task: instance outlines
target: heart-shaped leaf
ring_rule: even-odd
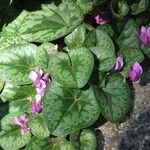
[[[118,39],[117,40],[117,44],[119,45],[120,51],[119,50],[118,55],[122,55],[120,56],[124,57],[125,65],[121,73],[122,75],[126,77],[128,76],[128,72],[130,68],[135,62],[139,62],[140,63],[144,60],[144,56],[141,51],[137,31],[135,22],[133,20],[129,20],[125,26]]]
[[[4,49],[0,50],[0,57],[1,55],[0,62],[0,78],[1,78],[7,82],[12,83],[13,83],[16,85],[21,85],[31,83],[31,82],[28,77],[29,72],[35,67],[35,53],[36,55],[37,46],[36,46],[32,44],[23,44],[19,45],[14,45]]]
[[[30,128],[33,135],[40,139],[44,139],[48,137],[50,134],[49,130],[48,129],[42,114],[37,115],[33,115],[31,114],[29,119],[29,123],[27,124],[29,124],[29,128]]]
[[[21,148],[27,144],[30,140],[31,136],[30,132],[28,132],[23,135],[21,134],[20,129],[19,127],[13,127],[15,128],[11,128],[10,130],[2,130],[0,133],[0,145],[3,149],[8,150],[11,148],[11,150],[17,150]]]
[[[115,48],[113,43],[110,37],[103,31],[99,28],[95,29],[97,30],[93,30],[89,32],[86,38],[85,46],[90,47],[90,50],[95,54],[98,59],[100,63],[99,70],[102,71],[106,72],[113,68],[113,67],[115,63]]]
[[[96,141],[96,137],[94,133],[90,130],[88,129],[84,129],[81,133],[80,137],[80,141],[81,145],[80,143],[80,149],[83,150],[96,150],[97,145]]]
[[[130,91],[128,84],[124,82],[124,80],[122,76],[120,75],[114,74],[116,75],[109,76],[107,79],[105,87],[101,88],[94,88],[95,93],[95,97],[96,95],[98,102],[99,100],[99,105],[101,109],[101,111],[104,117],[108,120],[112,122],[119,122],[123,120],[127,114],[129,110],[131,102],[131,98]]]
[[[68,54],[64,53],[58,53],[54,55],[51,57],[49,65],[49,72],[51,75],[53,79],[67,87],[80,88],[82,88],[88,81],[91,75],[93,69],[94,63],[94,59],[92,53],[86,48],[79,48],[77,49],[72,49]]]
[[[49,88],[48,89],[45,96],[43,110],[45,119],[47,123],[47,125],[50,131],[53,135],[59,136],[66,135],[73,132],[91,125],[95,122],[98,117],[100,113],[99,107],[97,102],[94,96],[93,91],[91,88],[85,91],[83,91],[72,89],[66,88],[62,85],[53,82]]]
[[[35,65],[40,68],[41,68],[46,72],[47,72],[49,60],[52,55],[58,52],[57,51],[55,48],[55,45],[51,43],[46,42],[44,43],[40,46],[38,48],[37,53],[35,57]]]
[[[84,26],[85,25],[80,25],[82,26],[77,27],[72,33],[65,37],[65,42],[69,49],[70,48],[78,48],[82,47],[83,44],[85,40],[86,30]]]
[[[54,40],[59,38],[69,33],[75,29],[83,20],[84,19],[84,15],[81,10],[80,7],[70,0],[67,4],[62,2],[59,6],[57,6],[53,3],[45,5],[42,5],[42,9],[37,11],[30,12],[26,11],[24,11],[11,23],[6,27],[4,28],[2,32],[2,36],[7,37],[11,35],[16,35],[30,42],[46,42]]]

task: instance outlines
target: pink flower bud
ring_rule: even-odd
[[[136,82],[134,81],[138,81],[143,73],[143,69],[142,68],[138,62],[136,62],[130,69],[128,74],[131,81]]]
[[[147,28],[143,26],[141,27],[140,40],[143,45],[146,45],[150,44],[150,27]]]
[[[115,66],[114,70],[116,71],[120,71],[122,68],[124,64],[123,59],[124,58],[120,56],[118,57],[117,57]]]

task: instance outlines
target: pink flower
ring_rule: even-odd
[[[15,116],[13,120],[14,124],[20,126],[21,130],[21,134],[23,134],[29,131],[30,131],[30,127],[29,129],[27,122],[28,123],[29,118],[28,115],[22,115],[18,120]]]
[[[31,71],[29,75],[29,79],[32,80],[35,86],[38,85],[41,78],[43,74],[43,71],[41,69],[37,68],[35,71]]]
[[[32,104],[32,113],[37,114],[41,112],[43,107],[42,101],[36,102],[35,100]]]
[[[105,24],[106,23],[110,21],[104,19],[101,17],[99,16],[101,15],[97,15],[95,18],[96,24],[101,25]]]
[[[123,57],[119,56],[118,58],[117,56],[116,63],[114,69],[116,71],[120,71],[122,68],[124,64],[123,59]]]
[[[143,73],[143,69],[142,68],[138,62],[136,62],[130,69],[128,74],[131,81],[136,82],[134,81],[138,81]]]
[[[37,94],[36,93],[35,99],[37,99],[33,102],[32,107],[32,112],[36,114],[39,113],[41,113],[43,106],[43,99],[45,92],[46,88],[48,84],[51,80],[50,81],[50,77],[48,73],[44,74],[42,70],[38,68],[39,69],[34,70],[36,71],[31,71],[29,75],[29,79],[31,79],[32,80],[34,85],[35,85]]]
[[[147,28],[143,26],[141,27],[140,40],[143,45],[146,45],[150,44],[150,27]]]

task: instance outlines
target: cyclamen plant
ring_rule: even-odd
[[[1,125],[0,138],[0,146],[5,150],[31,149],[35,150],[39,149],[44,150],[96,150],[97,146],[95,131],[93,124],[97,123],[101,120],[100,116],[102,116],[108,121],[115,123],[120,123],[127,117],[132,101],[130,87],[128,83],[138,83],[144,72],[141,63],[145,57],[150,58],[150,18],[143,20],[143,16],[149,14],[150,4],[148,0],[142,1],[138,3],[134,3],[130,1],[114,1],[110,2],[105,0],[65,0],[52,2],[48,0],[45,5],[43,0],[37,0],[41,7],[35,8],[32,1],[25,3],[11,0],[9,4],[7,0],[0,3],[4,7],[0,7],[0,12],[3,12],[5,18],[9,19],[2,19],[0,39],[0,101],[1,99],[0,108]],[[107,19],[103,17],[102,12],[109,13],[111,19]],[[14,13],[17,17],[7,15],[7,11]],[[16,10],[19,4],[21,13]]]

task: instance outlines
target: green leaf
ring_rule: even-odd
[[[32,70],[35,66],[35,53],[36,55],[37,46],[36,46],[32,44],[23,44],[21,45],[14,45],[4,49],[0,50],[0,57],[1,55],[0,62],[0,78],[1,78],[7,82],[12,83],[16,85],[20,85],[27,84],[31,83],[31,82],[28,77],[30,70]]]
[[[118,39],[117,40],[117,44],[119,45],[120,51],[119,50],[118,55],[122,55],[124,57],[125,65],[122,72],[120,73],[126,77],[128,76],[128,72],[130,68],[135,62],[139,62],[139,63],[143,61],[144,60],[144,56],[141,51],[140,46],[140,45],[137,32],[136,29],[136,25],[134,21],[133,20],[129,20],[125,26]]]
[[[38,139],[37,137],[33,136],[30,141],[27,145],[25,149],[26,150],[46,150],[43,148],[45,148],[47,143],[46,142],[45,140]]]
[[[2,32],[2,36],[5,36],[16,35],[30,42],[44,42],[51,41],[57,39],[66,35],[72,31],[83,21],[84,17],[84,16],[79,6],[75,4],[76,3],[69,1],[71,2],[65,3],[61,3],[58,7],[52,3],[47,5],[43,5],[41,10],[31,12],[25,11],[24,11],[11,23],[6,27],[4,29]]]
[[[104,117],[108,120],[112,122],[119,122],[123,120],[127,114],[130,108],[131,102],[131,100],[130,89],[128,85],[124,80],[122,76],[118,74],[114,74],[114,75],[108,77],[106,83],[105,87],[101,88],[94,87],[94,89],[95,95],[98,101],[99,101],[99,105],[102,113]]]
[[[59,138],[51,138],[44,140],[37,139],[36,137],[33,137],[30,141],[26,147],[26,149],[24,150],[75,150],[75,149],[72,143],[68,141],[66,141],[66,139],[58,137]]]
[[[72,143],[68,141],[63,141],[65,142],[61,142],[58,144],[54,145],[54,148],[51,150],[75,150],[75,148]]]
[[[62,52],[54,55],[51,57],[49,65],[49,72],[51,75],[53,79],[67,87],[82,88],[88,81],[91,75],[93,69],[94,63],[94,59],[91,52],[86,48],[79,48],[77,49],[73,49],[67,54]]]
[[[88,129],[84,129],[81,133],[80,138],[80,144],[81,142],[80,146],[80,150],[96,150],[97,145],[96,141],[96,137],[94,133],[93,131],[92,133],[92,131]]]
[[[35,87],[31,85],[19,86],[15,86],[11,84],[7,83],[6,84],[1,94],[0,95],[1,100],[4,102],[8,101],[11,102],[13,101],[14,102],[9,104],[14,108],[12,111],[21,111],[20,107],[21,108],[25,107],[23,106],[21,106],[22,101],[24,103],[32,102],[32,101],[34,98],[36,92],[35,91]],[[16,110],[15,108],[16,106]]]
[[[56,51],[58,50],[56,50],[54,45],[51,43],[46,42],[44,43],[40,46],[39,47],[37,51],[37,53],[35,57],[35,65],[40,68],[41,68],[46,72],[47,72],[49,60],[52,55],[58,52]]]
[[[142,46],[142,48],[141,49],[144,54],[149,58],[150,58],[150,47],[148,46]]]
[[[116,58],[115,57],[115,48],[113,43],[110,37],[103,31],[99,28],[95,29],[97,30],[93,30],[89,32],[86,38],[86,40],[85,45],[90,48],[90,49],[96,56],[98,58],[100,62],[99,70],[102,71],[106,72],[110,70],[114,66]]]
[[[31,114],[29,119],[29,123],[27,124],[29,124],[29,128],[30,128],[33,135],[40,139],[44,139],[48,137],[50,134],[50,133],[48,129],[42,114],[36,115],[32,114],[34,115]]]
[[[120,35],[117,40],[117,43],[121,51],[122,50],[127,48],[131,48],[132,50],[132,48],[139,49],[140,47],[140,45],[138,37],[137,28],[136,24],[134,20],[130,19],[126,24]]]
[[[129,11],[129,7],[126,1],[125,0],[117,1],[119,0],[115,0],[110,3],[111,7],[111,9],[113,16],[119,19],[123,19],[128,13]]]
[[[19,37],[15,36],[11,36],[9,37],[1,37],[0,40],[0,50],[8,47],[15,44],[22,44],[27,43],[27,42]]]
[[[0,132],[0,144],[2,148],[6,150],[10,150],[11,147],[11,150],[17,150],[21,148],[27,144],[30,140],[31,136],[30,132],[28,132],[23,135],[21,134],[20,129],[19,127],[14,127],[16,128],[12,128],[9,130],[4,130]]]
[[[95,122],[98,117],[100,113],[99,107],[95,98],[93,92],[91,88],[85,91],[83,91],[72,89],[66,88],[62,85],[53,82],[49,87],[47,90],[44,101],[44,105],[43,110],[45,119],[47,123],[47,125],[50,131],[53,135],[60,136],[66,135],[70,133],[72,133],[80,129],[87,127],[91,125]]]
[[[99,29],[103,31],[107,34],[112,38],[113,38],[115,33],[114,32],[113,28],[110,26],[112,25],[106,24],[102,25],[101,25],[96,28]]]
[[[80,149],[80,140],[79,142],[80,134],[80,130],[79,130],[75,132],[74,131],[71,135],[70,133],[70,142],[72,142],[72,143],[75,147],[76,149]]]
[[[81,25],[75,29],[72,33],[65,37],[65,42],[69,49],[70,48],[78,48],[82,47],[83,44],[85,40],[86,30],[84,26],[85,25]]]
[[[149,0],[140,0],[140,2],[138,3],[133,3],[131,6],[131,11],[133,12],[130,12],[134,15],[137,15],[147,10],[147,9],[149,5]]]

